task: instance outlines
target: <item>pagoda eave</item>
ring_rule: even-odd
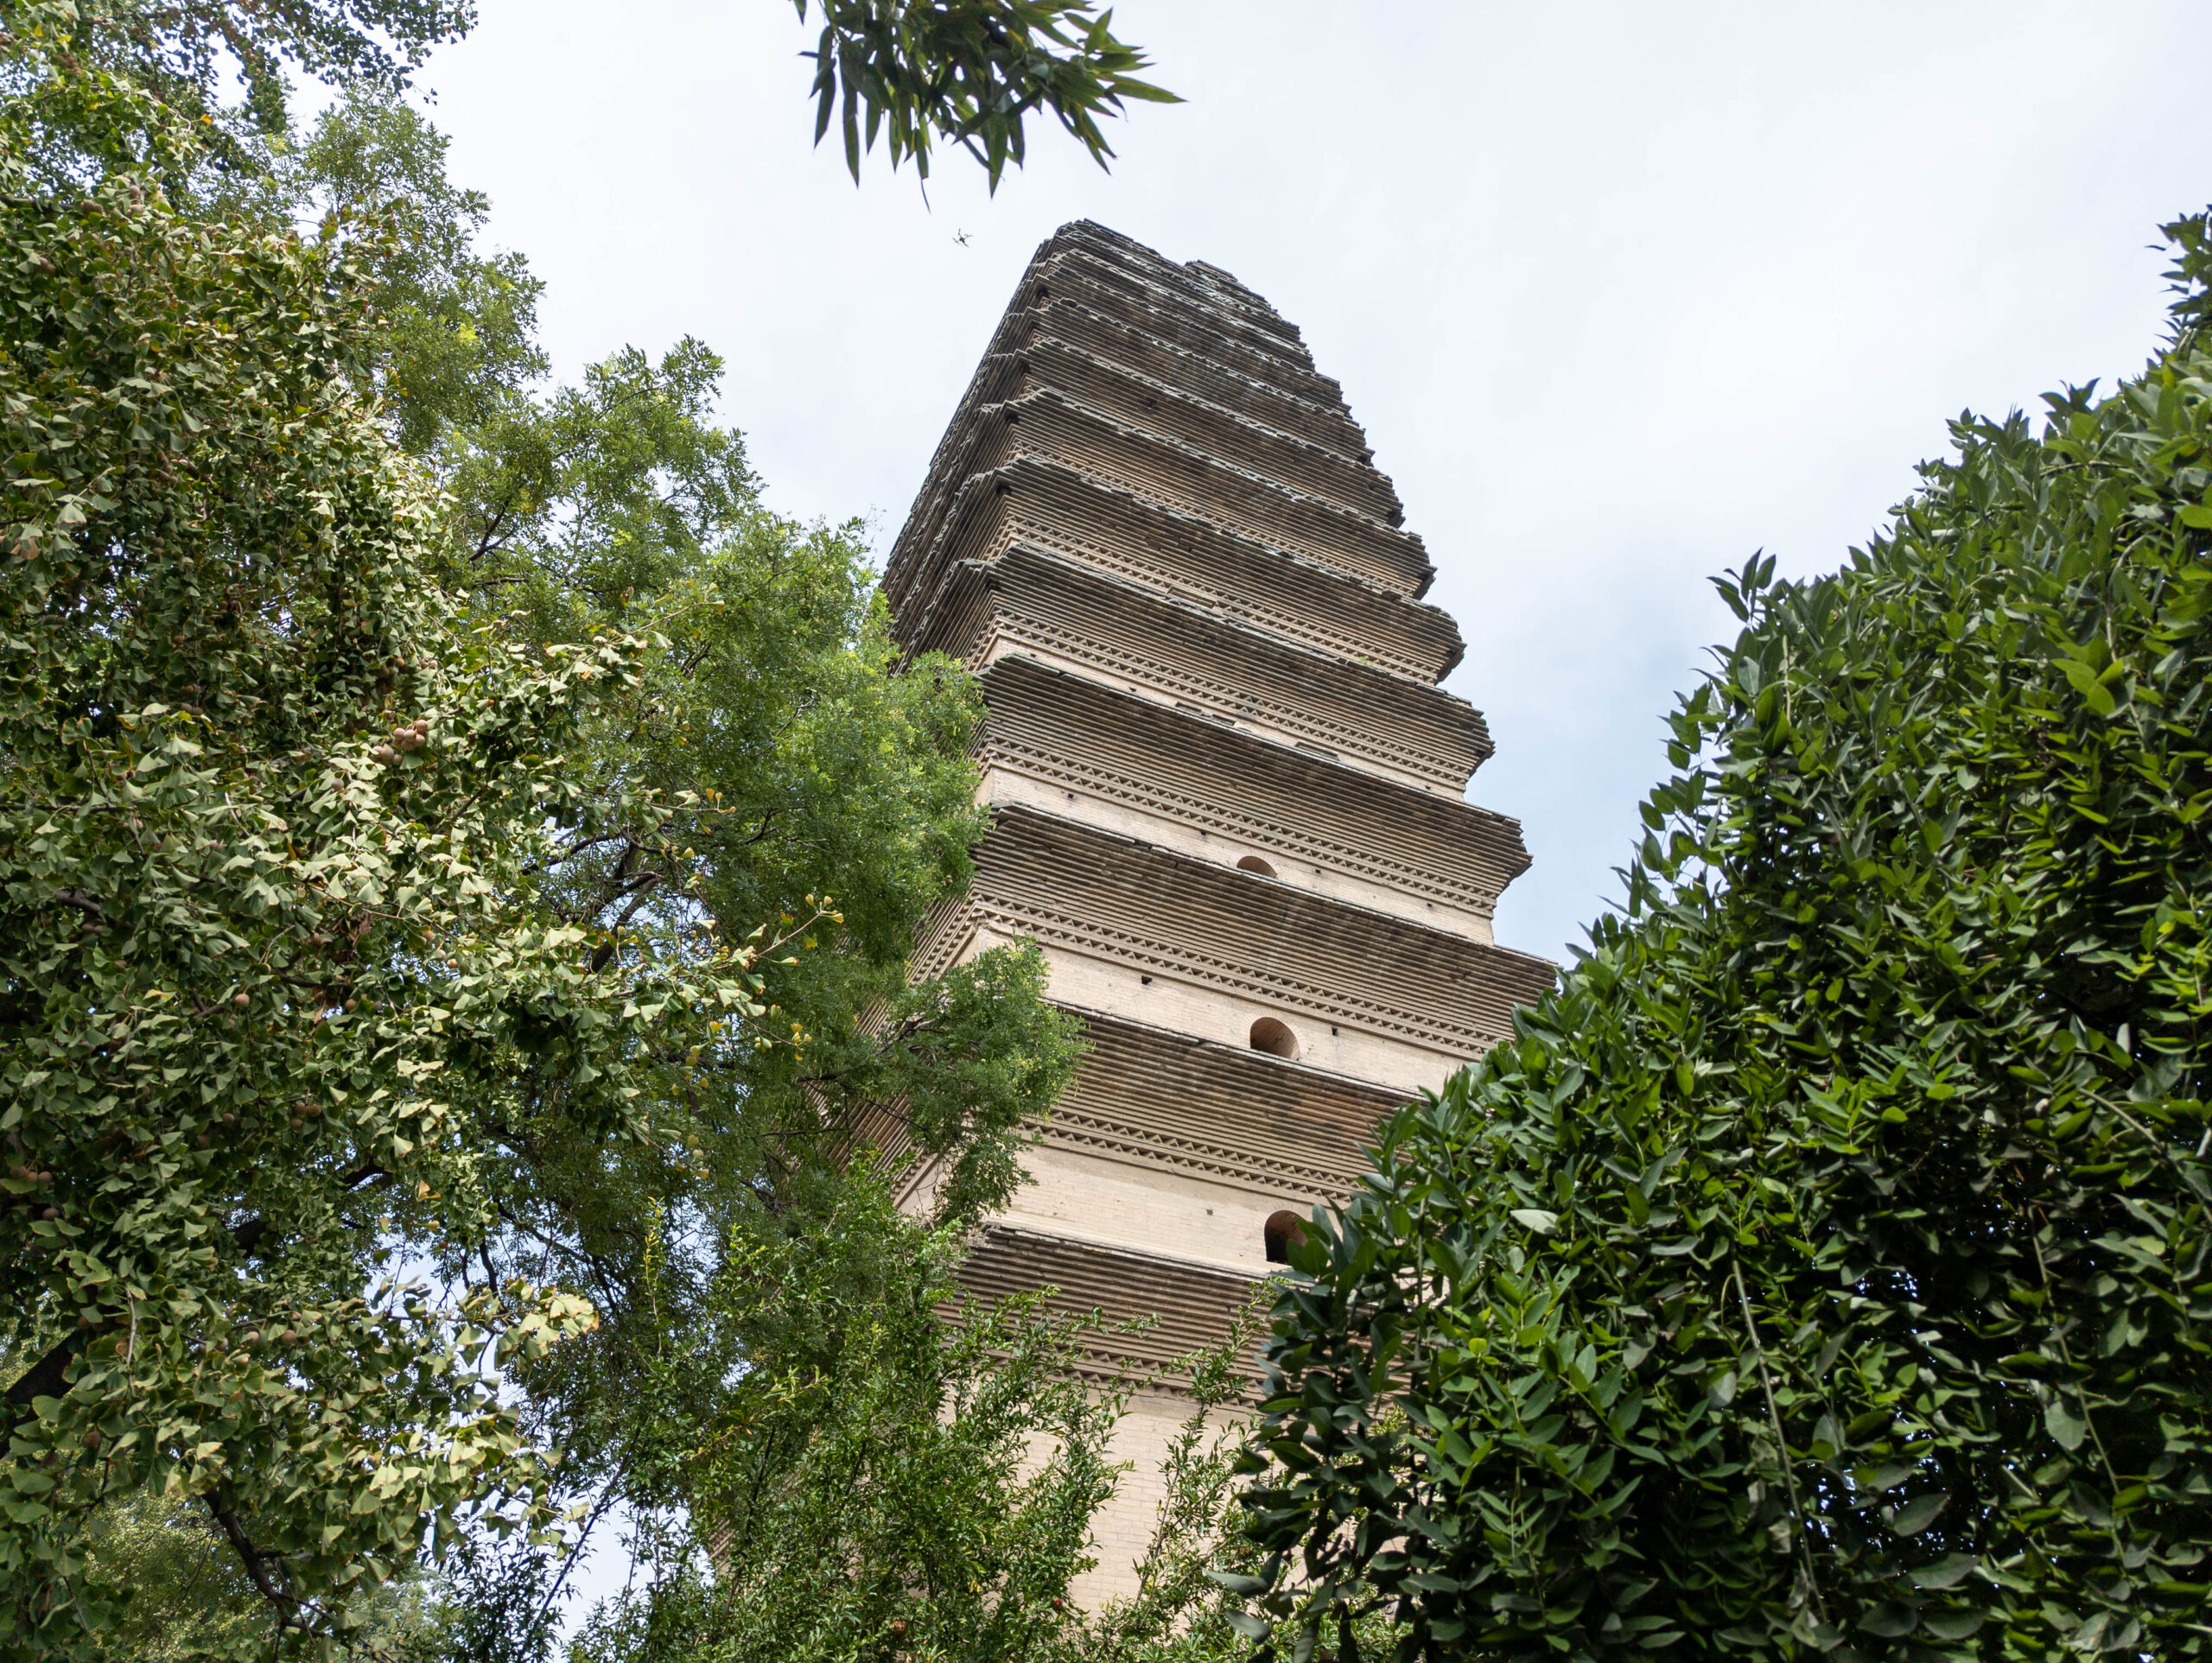
[[[1492,749],[1486,726],[1472,707],[1435,687],[1400,678],[1375,667],[1323,661],[1310,650],[1052,554],[1021,545],[991,563],[967,562],[950,574],[914,644],[919,649],[945,651],[977,668],[1016,651],[1074,668],[1118,686],[1334,756],[1349,754],[1426,789],[1457,795]]]

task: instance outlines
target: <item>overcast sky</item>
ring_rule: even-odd
[[[1187,105],[1141,108],[1111,133],[1122,156],[1109,177],[1048,132],[993,201],[965,160],[946,157],[925,205],[910,172],[850,184],[834,147],[811,150],[804,32],[785,0],[483,0],[480,28],[425,73],[460,181],[492,194],[494,235],[546,278],[545,336],[563,376],[628,343],[657,352],[691,333],[728,359],[725,417],[746,432],[775,507],[801,517],[868,516],[886,547],[1026,259],[1057,224],[1089,216],[1180,258],[1225,266],[1300,327],[1322,370],[1338,378],[1440,571],[1431,597],[1457,614],[1471,650],[1449,685],[1487,712],[1499,748],[1471,795],[1522,820],[1535,864],[1505,898],[1500,940],[1556,956],[1606,901],[1637,829],[1634,804],[1664,769],[1660,718],[1730,622],[1703,579],[1765,547],[1789,575],[1829,570],[1884,517],[1962,408],[2000,414],[2058,384],[2130,372],[2154,344],[2164,305],[2155,225],[2212,198],[2202,68],[2212,60],[2212,10],[2201,3],[1511,6],[1243,0],[1122,0],[1115,18]],[[594,1555],[581,1607],[622,1578],[613,1543]]]
[[[2202,67],[2212,60],[2212,9],[2200,4],[1516,5],[1122,0],[1115,20],[1187,105],[1140,108],[1110,131],[1121,157],[1109,176],[1048,132],[993,201],[965,158],[944,157],[928,194],[877,164],[855,190],[832,143],[813,151],[803,29],[784,0],[483,0],[480,27],[425,72],[459,179],[492,194],[493,235],[546,278],[545,336],[563,376],[627,343],[658,352],[688,332],[728,359],[724,416],[746,433],[776,508],[804,517],[868,515],[886,547],[1024,262],[1056,225],[1082,216],[1233,272],[1301,327],[1321,369],[1338,378],[1440,571],[1432,598],[1458,616],[1471,651],[1448,685],[1486,711],[1499,747],[1471,795],[1522,820],[1535,863],[1501,909],[1501,941],[1557,956],[1611,895],[1643,791],[1663,772],[1660,717],[1729,622],[1703,579],[1764,546],[1789,575],[1830,569],[1883,518],[1961,408],[1999,414],[2059,384],[2130,372],[2152,346],[2163,309],[2156,225],[2212,197]]]

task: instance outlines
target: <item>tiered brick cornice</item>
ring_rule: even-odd
[[[1510,1034],[1511,1012],[1551,987],[1555,968],[1548,962],[1315,895],[1274,879],[1182,856],[1075,822],[1013,806],[998,809],[991,835],[979,850],[971,895],[918,948],[913,962],[922,974],[934,974],[957,956],[980,927],[1024,936],[1147,973],[1168,974],[1243,994],[1257,1001],[1459,1057],[1473,1057]]]
[[[963,561],[993,561],[1020,542],[1052,552],[1345,658],[1370,662],[1420,680],[1435,682],[1457,664],[1465,649],[1455,624],[1440,610],[1325,564],[1268,545],[1048,459],[1024,456],[969,479],[957,494],[928,555],[887,580],[902,642],[912,644],[951,568]]]
[[[1098,237],[1081,225],[1070,228],[1048,269],[1065,281],[1082,281],[1103,295],[1113,295],[1209,333],[1216,340],[1262,354],[1313,373],[1313,360],[1298,328],[1249,291],[1230,288],[1112,236]]]
[[[1421,599],[1434,569],[1336,382],[1317,370],[1296,329],[1226,271],[1173,262],[1099,225],[1064,225],[1033,258],[939,444],[885,570],[896,639],[909,654],[942,650],[976,670],[988,712],[975,752],[990,821],[969,892],[943,904],[922,930],[911,970],[925,978],[995,944],[1027,937],[1042,948],[1053,1000],[1084,1019],[1092,1049],[1024,1158],[1029,1181],[982,1235],[961,1276],[974,1297],[1043,1293],[1052,1308],[1107,1318],[1084,1342],[1082,1374],[1125,1385],[1222,1340],[1311,1205],[1357,1183],[1372,1127],[1392,1108],[1510,1034],[1513,1013],[1553,984],[1553,966],[1491,941],[1499,892],[1529,862],[1516,822],[1465,803],[1463,784],[1491,749],[1481,714],[1437,685],[1464,652],[1457,625]],[[1077,1597],[1129,1592],[1126,1568],[1150,1536],[1157,1482],[1142,1459],[1097,1527],[1102,1580]],[[871,1111],[853,1139],[905,1173],[902,1204],[925,1208],[942,1176],[918,1162],[897,1103]],[[1156,1450],[1187,1409],[1140,1394],[1131,1410]]]
[[[957,466],[963,478],[991,470],[1024,454],[1052,459],[1163,506],[1205,517],[1253,539],[1301,555],[1382,587],[1419,598],[1434,574],[1419,538],[1361,511],[1274,482],[1241,460],[1216,456],[1185,441],[1121,422],[1055,389],[1039,389],[1011,403],[983,406],[970,422],[969,449]],[[935,538],[942,513],[910,527],[918,549]]]
[[[1342,390],[1334,379],[1314,371],[1305,359],[1293,359],[1211,329],[1185,309],[1165,309],[1122,290],[1100,286],[1091,278],[1092,263],[1062,257],[1038,274],[1003,340],[1018,341],[1023,330],[1065,303],[1075,306],[1123,328],[1213,362],[1249,379],[1307,402],[1343,411]]]
[[[909,518],[908,531],[941,506],[942,498],[959,483],[952,466],[977,409],[988,401],[985,386],[995,366],[1028,339],[1046,310],[1073,305],[1101,324],[1211,362],[1254,384],[1275,389],[1287,397],[1337,412],[1357,436],[1356,448],[1365,452],[1364,435],[1351,421],[1336,382],[1275,355],[1240,347],[1221,332],[1130,308],[1124,295],[1092,294],[1084,300],[1080,283],[1071,295],[1067,282],[1057,296],[1046,289],[1046,276],[1058,274],[1069,251],[1056,239],[1039,252],[998,328],[935,453]],[[900,555],[895,548],[891,564],[896,568]]]
[[[1083,1023],[1090,1050],[1077,1080],[1035,1131],[1039,1143],[1142,1167],[1308,1194],[1341,1193],[1368,1167],[1365,1152],[1377,1122],[1402,1102],[1404,1095],[1366,1081],[1091,1010],[1071,1006]],[[849,1138],[853,1152],[867,1150],[883,1168],[913,1182],[916,1147],[902,1100],[864,1109]]]
[[[1175,263],[1140,241],[1094,221],[1081,220],[1066,223],[1054,233],[1050,244],[1099,257],[1116,282],[1140,277],[1162,284],[1178,294],[1197,294],[1220,313],[1240,317],[1310,364],[1299,327],[1283,317],[1258,294],[1225,270],[1202,260]]]
[[[1465,803],[1398,784],[1016,655],[994,662],[982,679],[990,712],[977,755],[986,765],[1014,768],[1065,790],[1130,804],[1198,829],[1411,893],[1433,895],[1487,917],[1506,885],[1529,864],[1516,822]]]
[[[1343,407],[1332,384],[1302,376],[1294,384],[1251,372],[1222,359],[1160,337],[1068,298],[1057,295],[1025,309],[1022,327],[1012,333],[1003,351],[987,360],[987,370],[1021,355],[1040,342],[1058,341],[1154,381],[1357,460],[1372,461],[1364,432]]]
[[[999,361],[988,383],[990,406],[1018,406],[1032,394],[1054,391],[1132,428],[1145,430],[1213,455],[1232,454],[1243,468],[1287,490],[1319,498],[1394,527],[1402,518],[1402,508],[1389,480],[1364,456],[1351,455],[1289,428],[1272,425],[1095,354],[1065,340],[1048,336]]]
[[[1429,685],[1318,654],[1080,565],[1023,547],[988,565],[963,565],[950,577],[918,644],[981,663],[1001,651],[1023,649],[1087,668],[1121,684],[1155,692],[1199,714],[1268,727],[1333,756],[1363,758],[1455,795],[1492,749],[1485,724],[1472,707]]]
[[[1060,1314],[1079,1317],[1097,1312],[1109,1326],[1085,1337],[1080,1375],[1136,1387],[1154,1382],[1187,1389],[1187,1374],[1178,1377],[1174,1366],[1192,1354],[1219,1346],[1258,1292],[1258,1279],[1126,1248],[1074,1242],[1058,1235],[995,1224],[986,1228],[958,1273],[963,1289],[970,1297],[988,1301],[1047,1289],[1046,1304]]]
[[[1402,1095],[1363,1082],[1251,1050],[1206,1042],[1169,1030],[1085,1010],[1081,1012],[1092,1050],[1077,1080],[1040,1130],[1045,1142],[1164,1170],[1222,1177],[1300,1193],[1343,1193],[1368,1167],[1365,1152],[1377,1121],[1396,1107]]]
[[[1345,409],[1338,383],[1314,371],[1295,331],[1251,295],[1167,263],[1098,227],[1065,226],[1038,251],[938,448],[908,523],[888,562],[894,593],[905,566],[919,555],[951,497],[976,468],[962,458],[983,405],[1000,401],[991,389],[995,378],[1031,343],[1058,335],[1076,349],[1269,428],[1365,463],[1372,460],[1363,435]],[[1394,524],[1397,512],[1393,492],[1383,516]]]

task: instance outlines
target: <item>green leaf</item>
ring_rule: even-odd
[[[2180,1658],[2201,1644],[2202,1590],[2148,1592],[2153,1577],[2193,1577],[2212,1530],[2212,1402],[2184,1383],[2212,1285],[2212,1144],[2203,1108],[2212,887],[2212,579],[2202,507],[2212,477],[2212,213],[2173,222],[2173,325],[2148,368],[2110,393],[2055,392],[2045,423],[1970,416],[1876,536],[1799,582],[1772,582],[1764,553],[1718,585],[1739,627],[1667,719],[1669,778],[1622,823],[1623,894],[1556,983],[1514,1015],[1510,1036],[1399,1117],[1339,1217],[1372,1266],[1277,1309],[1269,1439],[1301,1454],[1264,1544],[1301,1562],[1317,1604],[1389,1590],[1414,1623],[1481,1608],[1465,1648],[1604,1659],[1675,1631],[1745,1654],[2113,1652]],[[1403,1450],[1400,1418],[1491,1440],[1478,1487]],[[1532,1410],[1538,1381],[1573,1383],[1587,1342],[1621,1374]],[[1535,1241],[1524,1210],[1595,1195],[1574,1231]],[[1968,1517],[1948,1510],[1948,1473],[1988,1476]],[[2139,1595],[2115,1605],[2115,1539]],[[1433,1573],[1482,1590],[1479,1602],[1409,1579]]]
[[[1923,1613],[1920,1622],[1921,1630],[1936,1639],[1952,1641],[1963,1639],[1975,1633],[1986,1619],[1983,1612],[1969,1609],[1955,1609],[1943,1611]]]
[[[2111,715],[2116,708],[2114,698],[2094,669],[2077,659],[2062,658],[2056,661],[2062,672],[2094,713],[2101,716]]]
[[[1891,1488],[1904,1482],[1922,1469],[1915,1464],[1893,1463],[1869,1469],[1855,1469],[1853,1475],[1855,1482],[1866,1489],[1878,1491]]]
[[[1938,1492],[1913,1498],[1886,1515],[1885,1523],[1891,1532],[1900,1537],[1911,1537],[1926,1529],[1950,1500],[1948,1493]]]
[[[1885,1601],[1873,1606],[1861,1614],[1855,1626],[1861,1630],[1884,1637],[1897,1637],[1911,1633],[1917,1625],[1917,1615],[1913,1609],[1898,1603]]]
[[[1255,1596],[1268,1592],[1270,1584],[1266,1578],[1216,1569],[1209,1569],[1205,1573],[1206,1580],[1230,1593],[1241,1596]]]
[[[1978,1562],[1972,1555],[1953,1553],[1928,1565],[1916,1568],[1910,1574],[1912,1582],[1919,1587],[1934,1590],[1946,1589],[1955,1585],[1974,1571]]]
[[[2044,1408],[2044,1422],[2051,1437],[2063,1449],[2071,1451],[2080,1447],[2086,1435],[2088,1427],[2086,1419],[2076,1412],[2063,1399],[2055,1396]]]

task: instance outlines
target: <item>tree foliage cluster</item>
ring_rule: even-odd
[[[822,28],[813,51],[817,143],[837,124],[853,179],[880,134],[893,170],[910,158],[925,183],[937,143],[960,147],[982,166],[994,193],[1008,165],[1024,166],[1030,117],[1045,111],[1103,168],[1114,154],[1100,123],[1126,113],[1128,102],[1178,103],[1178,96],[1141,78],[1147,56],[1112,33],[1112,13],[1090,0],[793,0],[802,26],[818,10]],[[6,10],[64,32],[74,57],[145,92],[200,132],[206,164],[249,177],[267,168],[270,142],[289,134],[293,74],[383,100],[405,90],[435,48],[462,38],[477,21],[475,0],[12,0]],[[76,140],[109,156],[115,132],[97,117],[77,126]],[[225,98],[226,77],[236,78],[242,97]]]
[[[9,32],[21,41],[49,41],[67,59],[70,72],[96,72],[76,81],[77,98],[53,101],[48,112],[60,130],[14,136],[33,140],[31,154],[66,172],[122,160],[143,129],[143,109],[131,113],[103,88],[131,90],[191,135],[194,143],[162,157],[170,168],[195,165],[250,175],[265,167],[270,141],[289,131],[291,73],[385,96],[403,90],[434,47],[460,38],[475,21],[474,0],[14,0],[4,9]],[[6,73],[14,91],[25,91],[39,72],[17,58]],[[244,93],[235,103],[225,98],[224,81],[233,75]]]
[[[0,1276],[10,1322],[0,1656],[143,1655],[118,1539],[153,1518],[165,1555],[223,1545],[201,1594],[242,1578],[259,1620],[194,1630],[242,1653],[312,1654],[394,1641],[393,1579],[425,1563],[456,1574],[455,1655],[535,1656],[559,1584],[545,1529],[562,1510],[691,1509],[710,1427],[731,1459],[810,1461],[797,1421],[747,1419],[745,1383],[785,1367],[791,1313],[877,1298],[912,1318],[911,1266],[1009,1192],[1021,1130],[1056,1096],[1077,1051],[1033,949],[1006,949],[918,986],[903,973],[916,930],[967,881],[975,692],[951,663],[898,664],[855,527],[798,526],[765,511],[739,438],[710,418],[721,365],[699,344],[615,356],[571,389],[544,390],[528,268],[476,247],[486,205],[445,180],[442,139],[385,89],[407,55],[350,58],[312,31],[431,16],[406,8],[95,8],[10,7],[0,239],[4,331],[6,739],[0,741]],[[266,62],[337,73],[351,88],[302,141],[211,111],[213,41],[233,26],[270,29]],[[937,1219],[900,1220],[846,1158],[859,1114],[903,1114],[920,1152],[950,1164]],[[961,1378],[1044,1413],[971,1347]]]
[[[266,1650],[267,1605],[234,1552],[204,1510],[181,1509],[149,1490],[100,1509],[86,1534],[84,1550],[103,1579],[130,1590],[104,1642],[112,1654],[149,1663],[200,1663],[200,1660]],[[402,1576],[356,1603],[353,1643],[358,1653],[386,1663],[443,1663],[450,1657],[454,1609],[434,1579]]]
[[[435,510],[352,386],[360,319],[342,273],[297,238],[183,217],[138,180],[115,176],[67,199],[27,191],[19,175],[5,189],[7,560],[0,582],[6,731],[0,828],[0,1133],[9,1153],[0,1249],[16,1338],[43,1340],[41,1358],[11,1387],[5,1603],[57,1655],[92,1616],[73,1578],[72,1532],[103,1496],[152,1484],[201,1498],[285,1622],[320,1628],[319,1603],[413,1557],[419,1521],[534,1479],[516,1417],[477,1375],[480,1349],[511,1363],[591,1319],[582,1300],[508,1282],[447,1313],[370,1292],[385,1246],[481,1199],[467,1123],[534,1112],[614,1136],[630,1127],[627,1050],[662,1001],[749,1010],[739,957],[724,954],[682,971],[583,962],[583,935],[516,902],[523,868],[577,801],[556,763],[591,698],[626,677],[638,644],[607,638],[534,659],[468,633],[420,568]],[[548,1087],[526,1112],[515,1101],[522,1078]]]
[[[1027,117],[1046,109],[1103,168],[1114,153],[1098,121],[1124,112],[1127,100],[1179,103],[1177,95],[1137,77],[1149,62],[1142,52],[1112,35],[1112,11],[1082,0],[816,0],[823,25],[814,49],[817,143],[837,124],[849,169],[857,183],[862,159],[881,133],[893,169],[908,158],[925,182],[933,139],[963,148],[983,167],[994,193],[1007,164],[1024,165]],[[807,21],[810,0],[793,0],[801,22]]]
[[[957,1228],[922,1229],[898,1213],[883,1188],[855,1185],[825,1228],[768,1250],[717,1293],[750,1306],[753,1369],[710,1425],[690,1430],[691,1518],[654,1521],[667,1535],[640,1558],[658,1572],[648,1585],[601,1608],[576,1645],[577,1663],[781,1663],[782,1660],[993,1659],[1006,1663],[1230,1663],[1251,1649],[1232,1622],[1240,1603],[1214,1579],[1224,1565],[1246,1569],[1254,1557],[1236,1538],[1235,1482],[1257,1311],[1213,1350],[1182,1360],[1166,1379],[1086,1380],[1084,1351],[1102,1323],[1053,1317],[1039,1295],[982,1307],[963,1301],[955,1271],[969,1244]],[[1160,1511],[1132,1592],[1085,1611],[1073,1599],[1074,1579],[1094,1563],[1089,1538],[1096,1513],[1128,1470],[1112,1444],[1129,1392],[1167,1384],[1192,1405],[1161,1462]],[[910,1252],[885,1255],[886,1238],[903,1239]]]
[[[2172,337],[2144,372],[2100,399],[2090,388],[2050,395],[2046,421],[1966,419],[1888,530],[1831,577],[1781,584],[1758,558],[1721,587],[1745,628],[1671,719],[1672,778],[1650,796],[1624,907],[1506,1044],[1386,1127],[1367,1186],[1304,1245],[1276,1317],[1262,1447],[1279,1464],[1254,1493],[1255,1634],[1302,1659],[1362,1610],[1403,1622],[1402,1655],[1624,1658],[1672,1650],[1752,1658],[2202,1657],[2212,1645],[2212,1168],[2205,1081],[2212,1002],[2212,226],[2202,215],[2176,222]]]
[[[1065,1369],[1075,1335],[1022,1301],[947,1329],[935,1307],[954,1295],[963,1233],[942,1228],[915,1240],[883,1189],[855,1186],[805,1239],[759,1243],[714,1292],[756,1337],[750,1371],[709,1424],[686,1428],[697,1552],[649,1555],[662,1574],[645,1595],[603,1609],[580,1649],[586,1658],[770,1660],[894,1655],[1038,1658],[1073,1620],[1065,1609],[1068,1579],[1084,1565],[1090,1519],[1116,1476],[1105,1449],[1114,1410]],[[892,1259],[881,1251],[886,1238],[906,1238],[916,1252]],[[1033,1439],[1057,1449],[1058,1459],[1032,1463]]]

